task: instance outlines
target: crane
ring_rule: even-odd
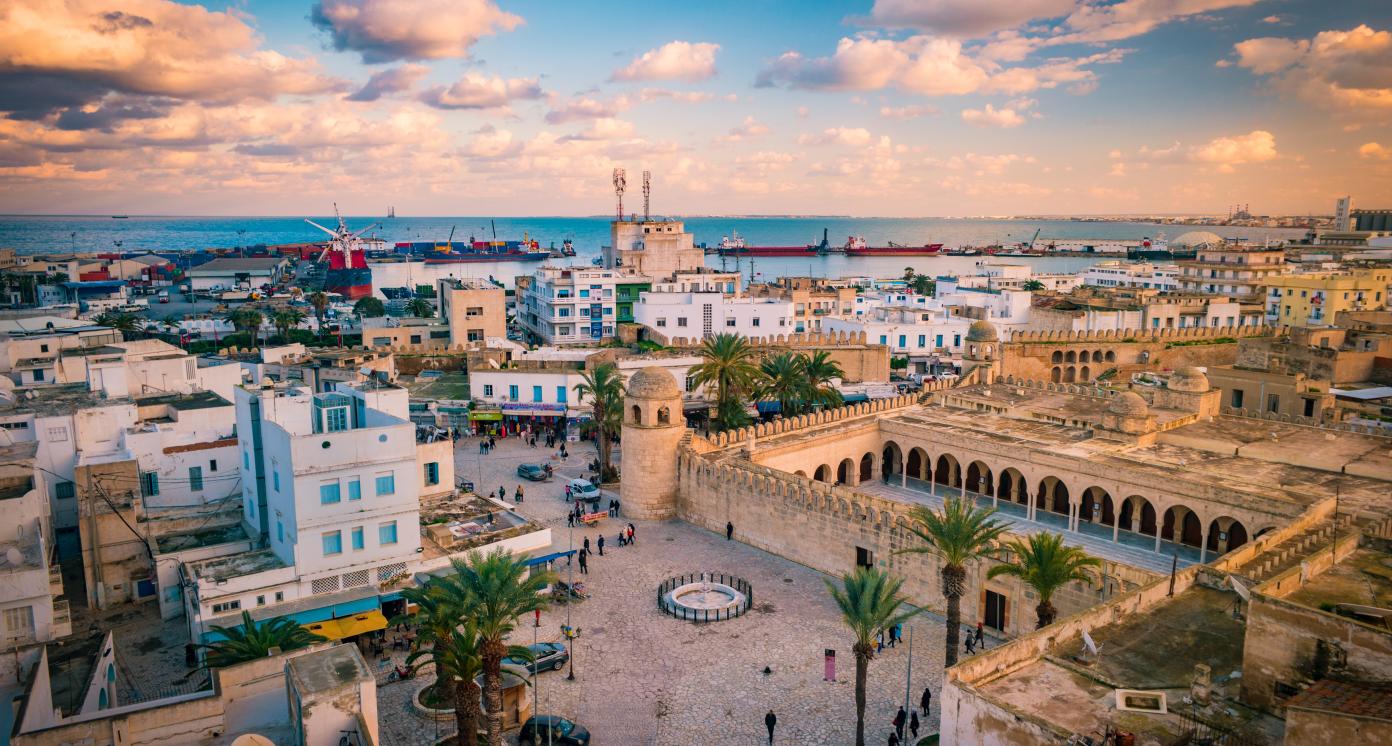
[[[305,222],[323,231],[331,237],[330,245],[318,259],[322,262],[328,252],[337,249],[345,253],[345,263],[348,258],[347,254],[352,247],[356,246],[361,236],[374,228],[382,227],[380,223],[371,224],[356,232],[349,231],[336,203],[334,203],[334,210],[337,223],[336,229],[330,229],[306,218]]]

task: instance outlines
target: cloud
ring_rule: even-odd
[[[1067,17],[1064,24],[1070,32],[1050,36],[1045,43],[1051,45],[1086,43],[1114,42],[1142,35],[1166,23],[1225,9],[1252,6],[1260,0],[1123,0],[1115,3],[1079,3],[1078,9]]]
[[[585,96],[580,96],[553,106],[544,118],[547,123],[554,124],[603,118],[610,118],[630,108],[630,103],[626,96],[607,101]]]
[[[175,102],[171,99],[119,95],[114,93],[94,105],[66,108],[55,121],[56,128],[63,130],[97,130],[111,133],[119,123],[133,119],[157,119],[166,116]]]
[[[311,7],[310,18],[313,24],[328,33],[335,50],[359,52],[366,63],[378,63],[399,60],[423,60],[467,57],[471,46],[482,37],[513,30],[524,23],[521,17],[503,11],[491,0],[322,0]]]
[[[16,119],[40,119],[67,108],[91,106],[110,93],[228,104],[251,99],[271,100],[282,94],[312,94],[340,89],[343,83],[323,74],[314,60],[292,58],[262,47],[261,40],[237,11],[214,12],[202,7],[157,0],[128,3],[129,12],[115,11],[103,0],[74,0],[60,4],[41,0],[10,0],[0,14],[0,109]]]
[[[877,25],[894,28],[912,28],[933,31],[950,36],[977,37],[994,32],[1017,27],[1035,19],[1060,17],[1066,15],[1078,5],[1077,0],[1013,0],[1009,2],[983,2],[975,0],[877,0],[872,8],[869,20]]]
[[[423,65],[408,64],[374,73],[363,87],[345,98],[350,101],[363,102],[375,101],[386,95],[408,91],[429,72],[429,68]]]
[[[1142,146],[1128,160],[1146,163],[1169,164],[1191,163],[1212,166],[1220,173],[1233,173],[1236,166],[1271,161],[1279,157],[1274,134],[1265,130],[1254,130],[1246,134],[1217,137],[1204,144],[1186,148],[1177,142],[1168,147],[1158,149]],[[1119,150],[1112,150],[1108,157],[1119,163],[1113,165],[1113,173],[1124,172],[1126,165],[1123,160],[1124,156]]]
[[[1351,29],[1322,31],[1309,40],[1266,37],[1242,41],[1233,46],[1237,56],[1236,64],[1258,76],[1269,77],[1275,89],[1314,104],[1356,113],[1374,113],[1392,111],[1392,32],[1361,25]]]
[[[879,115],[884,118],[891,119],[908,120],[917,118],[928,115],[935,115],[939,113],[936,108],[922,105],[906,105],[908,106],[896,107],[882,106],[879,111]]]
[[[1019,126],[1025,122],[1025,118],[1016,110],[1009,108],[996,109],[989,103],[982,109],[965,109],[960,113],[963,121],[976,127],[988,127],[1011,128]]]
[[[1013,95],[1065,85],[1083,86],[1078,92],[1088,92],[1086,84],[1095,79],[1095,73],[1086,67],[1119,62],[1130,50],[1114,49],[1077,58],[1051,58],[1037,65],[1006,67],[993,60],[978,57],[959,40],[929,36],[914,36],[901,41],[871,38],[842,38],[831,57],[808,58],[795,51],[785,53],[764,68],[754,81],[758,87],[782,86],[799,89],[850,91],[876,90],[891,87],[910,93],[929,96],[964,95],[974,93],[1003,93]]]
[[[826,129],[822,133],[810,134],[803,134],[798,138],[797,143],[804,146],[834,144],[857,147],[869,144],[873,136],[869,131],[863,128],[846,128],[839,127]]]
[[[746,116],[742,123],[730,129],[727,134],[719,139],[725,142],[739,142],[764,135],[770,132],[770,127],[758,121],[752,116]]]
[[[1369,142],[1362,145],[1358,151],[1361,158],[1372,160],[1376,160],[1385,161],[1392,160],[1392,147],[1385,146],[1377,142]]]
[[[643,88],[639,94],[639,100],[645,103],[662,100],[673,100],[688,103],[697,103],[707,101],[715,98],[715,94],[702,91],[681,91],[658,88]],[[734,95],[726,95],[725,100],[735,100]]]
[[[712,77],[716,73],[715,58],[721,45],[710,43],[695,43],[684,41],[672,41],[660,47],[646,52],[633,60],[626,66],[614,72],[610,79],[617,81],[667,80],[699,81]]]
[[[561,141],[595,141],[618,140],[632,137],[635,131],[634,125],[630,122],[613,118],[603,118],[594,120],[588,129],[578,134],[564,137]]]
[[[529,100],[542,98],[543,92],[536,78],[511,78],[491,77],[468,71],[453,85],[432,87],[421,94],[420,100],[433,107],[443,109],[486,109],[503,107],[513,100]]]

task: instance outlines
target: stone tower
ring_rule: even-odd
[[[996,364],[1000,344],[997,330],[990,322],[983,320],[976,320],[969,327],[965,339],[965,349],[963,354],[964,374],[969,378],[963,383],[981,383],[988,384],[994,381],[993,370]]]
[[[678,482],[677,472],[678,448],[685,431],[681,392],[671,374],[659,367],[649,366],[635,373],[628,382],[624,405],[620,496],[623,517],[648,520],[663,520],[676,517]]]

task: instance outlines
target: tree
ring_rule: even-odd
[[[421,318],[431,318],[435,316],[435,309],[434,305],[424,298],[416,297],[405,303],[405,309],[409,315]]]
[[[353,310],[354,314],[360,317],[380,317],[386,315],[386,311],[384,303],[378,298],[372,296],[368,296],[358,300],[355,304]]]
[[[466,599],[481,649],[484,679],[484,695],[488,744],[492,746],[503,746],[502,682],[501,662],[510,650],[505,638],[514,630],[517,618],[545,607],[548,602],[539,592],[556,579],[550,571],[532,569],[530,573],[525,561],[500,549],[485,555],[476,551],[469,553],[467,561],[452,560],[455,576],[450,580],[462,599]]]
[[[600,481],[605,481],[612,477],[614,472],[611,462],[611,434],[621,428],[625,385],[616,365],[606,362],[581,373],[582,382],[574,387],[579,400],[590,395],[594,422],[597,427],[598,448],[601,466]]]
[[[316,328],[320,334],[323,334],[325,313],[329,305],[329,299],[326,293],[322,292],[314,292],[308,296],[308,301],[312,308],[317,324]]]
[[[272,322],[283,342],[290,342],[289,332],[299,326],[306,318],[304,312],[293,308],[287,308],[273,313]]]
[[[846,376],[839,364],[832,360],[828,351],[818,350],[805,359],[804,367],[808,392],[807,399],[810,404],[819,404],[826,408],[840,407],[844,402],[842,395],[832,384],[833,380],[842,380]]]
[[[904,268],[904,272],[902,277],[905,282],[911,282],[916,274],[915,269],[910,266]]]
[[[238,308],[227,315],[227,319],[237,331],[251,334],[253,347],[258,346],[260,329],[264,319],[263,315],[257,310],[250,308]]]
[[[283,652],[303,648],[326,639],[322,636],[312,633],[289,618],[281,617],[258,623],[253,621],[249,612],[243,610],[241,627],[212,626],[212,630],[222,636],[222,640],[198,646],[207,651],[206,662],[210,668],[219,668],[266,657],[271,654],[272,649],[278,649]]]
[[[737,334],[723,333],[705,339],[701,351],[702,362],[692,367],[689,372],[696,386],[714,386],[716,390],[717,418],[725,429],[739,427],[750,421],[746,411],[747,401],[758,391],[761,381],[759,369],[753,361],[754,351],[745,338]]]
[[[910,287],[917,295],[930,296],[935,294],[936,287],[936,283],[934,279],[926,275],[916,274],[909,282]]]
[[[108,327],[121,332],[123,336],[136,333],[143,329],[143,320],[134,314],[126,312],[115,312],[107,311],[98,315],[92,320],[99,325]]]
[[[979,508],[965,499],[947,498],[941,510],[932,510],[924,506],[916,506],[912,509],[910,530],[927,544],[898,551],[901,553],[929,554],[935,551],[942,555],[941,591],[947,601],[945,666],[950,667],[957,661],[961,616],[960,601],[966,590],[966,564],[989,553],[1000,536],[1006,529],[1006,525],[991,517],[996,511],[992,508]]]
[[[760,394],[762,398],[771,398],[778,402],[782,416],[787,417],[797,416],[803,410],[808,389],[804,356],[789,352],[783,352],[765,358],[761,363],[759,369],[764,379]]]
[[[1041,597],[1036,608],[1037,628],[1043,628],[1055,620],[1057,611],[1051,603],[1051,595],[1071,581],[1091,581],[1091,576],[1084,568],[1101,567],[1102,563],[1098,558],[1087,555],[1081,548],[1064,545],[1062,535],[1044,532],[1030,535],[1027,541],[1016,539],[1006,545],[1011,553],[1010,561],[993,567],[987,572],[988,579],[1006,575],[1018,577]]]
[[[856,746],[864,746],[864,723],[868,666],[874,655],[876,635],[918,614],[918,609],[899,611],[908,601],[899,592],[904,581],[874,567],[859,567],[852,573],[843,574],[840,588],[829,581],[824,581],[841,614],[843,623],[851,630],[855,638],[852,648],[856,666],[856,679],[855,690],[857,719],[856,730]]]
[[[1032,292],[1045,290],[1045,286],[1041,281],[1030,279],[1025,282],[1021,285],[1021,289]]]

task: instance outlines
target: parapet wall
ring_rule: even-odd
[[[1056,344],[1092,342],[1139,343],[1185,341],[1224,338],[1237,338],[1281,335],[1289,331],[1284,327],[1254,326],[1223,326],[1219,327],[1204,327],[1075,331],[1014,331],[1010,333],[1009,344]]]
[[[1224,415],[1297,425],[1332,431],[1373,436],[1392,439],[1392,430],[1378,426],[1339,422],[1327,422],[1313,418],[1246,408],[1236,408],[1225,406],[1221,410]]]
[[[919,404],[919,397],[912,395],[901,395],[895,397],[850,405],[805,415],[750,426],[714,434],[708,438],[701,438],[718,448],[747,444],[751,436],[757,438],[785,434],[808,428],[863,416],[902,409]],[[939,391],[950,388],[950,382],[939,381],[925,385],[925,390]]]
[[[758,337],[746,337],[747,342],[754,347],[820,347],[846,345],[869,345],[867,333],[863,332],[842,332],[837,333],[829,332],[781,334]],[[667,337],[667,346],[678,347],[700,347],[704,340],[699,337]],[[649,328],[646,332],[651,336],[666,336]]]

